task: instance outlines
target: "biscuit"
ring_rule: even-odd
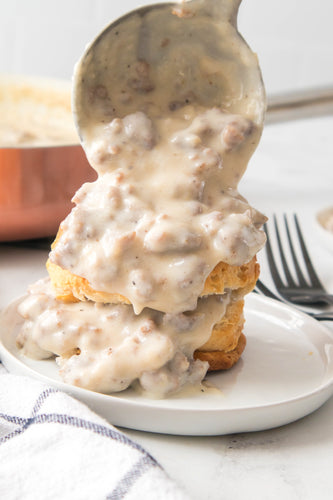
[[[253,290],[260,273],[260,267],[255,256],[247,263],[237,266],[232,266],[223,262],[218,263],[209,275],[206,280],[202,294],[202,295],[219,294],[223,294],[226,290],[230,289],[234,291],[238,291],[238,298],[242,297]]]
[[[87,279],[76,275],[68,271],[53,263],[48,259],[46,265],[49,276],[50,276],[51,282],[56,294],[56,298],[65,302],[72,302],[89,300],[100,303],[111,304],[117,304],[121,303],[130,304],[130,301],[122,295],[115,293],[110,293],[102,291],[97,291],[92,288]]]
[[[224,352],[232,351],[237,345],[238,341],[243,329],[244,323],[243,309],[244,307],[244,300],[240,300],[228,304],[225,315],[222,318],[213,328],[211,335],[207,342],[200,347],[199,351],[226,351]]]
[[[260,268],[255,256],[251,261],[239,266],[232,266],[223,262],[218,263],[206,279],[201,296],[216,294],[221,295],[231,289],[231,301],[227,306],[225,315],[214,327],[210,337],[205,344],[195,351],[194,358],[209,362],[209,371],[230,369],[239,359],[246,345],[246,339],[243,333],[244,319],[243,313],[244,303],[243,297],[253,289],[259,276]],[[55,264],[49,259],[46,265],[57,299],[67,302],[73,302],[90,300],[97,303],[114,304],[122,303],[130,304],[129,300],[121,294],[94,290],[87,279],[76,275]],[[56,244],[59,234],[53,244],[53,249]]]
[[[229,370],[238,361],[242,354],[246,345],[246,338],[242,332],[236,346],[233,350],[227,352],[223,351],[201,351],[199,350],[195,351],[194,356],[195,359],[199,359],[203,361],[207,361],[209,363],[209,367],[208,371]]]
[[[103,291],[94,290],[87,279],[73,274],[48,260],[46,265],[50,278],[58,299],[67,302],[90,300],[101,303],[111,303],[115,304],[122,303],[130,304],[130,301],[125,297],[117,293],[111,293]],[[234,291],[234,298],[241,298],[246,294],[250,292],[254,287],[259,275],[259,265],[254,257],[251,261],[240,266],[231,266],[220,261],[207,278],[201,296],[216,294],[223,295],[225,291],[230,289]]]

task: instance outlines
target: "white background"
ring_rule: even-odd
[[[73,66],[83,51],[86,44],[106,25],[114,19],[128,10],[149,2],[142,0],[0,0],[0,73],[14,73],[64,78],[69,79],[72,74]],[[333,32],[332,28],[333,4],[332,0],[243,0],[239,16],[239,29],[254,51],[258,53],[268,94],[273,94],[286,91],[333,84]]]

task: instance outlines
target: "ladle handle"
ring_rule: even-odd
[[[208,15],[214,18],[220,18],[229,20],[230,24],[236,27],[237,25],[237,19],[238,11],[240,4],[242,0],[185,0],[184,4],[188,3],[193,5],[193,7],[201,12],[204,12]]]

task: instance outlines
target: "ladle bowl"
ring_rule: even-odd
[[[253,120],[260,129],[263,123],[265,108],[265,93],[257,58],[237,31],[237,16],[240,0],[193,0],[181,3],[167,2],[142,7],[127,14],[108,25],[89,45],[75,68],[72,102],[75,121],[80,138],[83,142],[96,125],[108,123],[115,117],[121,117],[136,111],[143,111],[153,118],[162,114],[164,110],[176,109],[186,104],[193,103],[212,107],[217,106],[231,113],[241,113]]]

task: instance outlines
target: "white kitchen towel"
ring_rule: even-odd
[[[120,500],[188,500],[188,496],[169,478],[157,461],[138,444],[94,413],[86,406],[64,393],[30,378],[9,374],[0,362],[0,499],[5,500],[61,500],[97,500],[101,499]]]

